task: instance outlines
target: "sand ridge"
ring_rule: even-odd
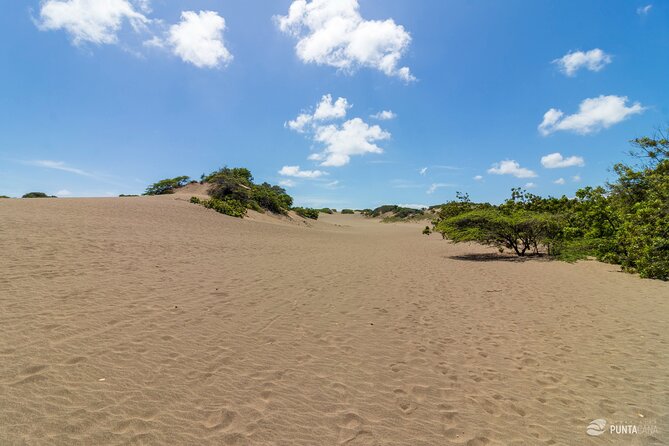
[[[565,263],[542,261],[490,260],[491,250],[473,245],[450,245],[437,235],[421,236],[422,224],[384,224],[355,215],[325,215],[311,224],[262,216],[239,220],[188,203],[182,196],[93,199],[7,200],[0,203],[0,398],[0,444],[97,444],[402,445],[667,444],[669,435],[669,285],[618,272],[617,267],[594,262]],[[660,432],[653,436],[587,437],[585,427],[594,419],[655,421]]]

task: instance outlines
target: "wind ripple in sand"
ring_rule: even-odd
[[[457,258],[490,253],[481,247],[451,245],[435,237],[423,237],[416,225],[384,225],[357,216],[325,215],[310,228],[264,217],[262,221],[232,219],[170,197],[126,199],[12,200],[2,201],[0,287],[0,444],[26,444],[435,445],[617,444],[613,436],[590,437],[584,432],[591,420],[656,420],[660,434],[632,439],[629,444],[663,444],[669,441],[669,372],[667,324],[669,289],[666,284],[615,272],[615,267],[594,263],[464,261]]]

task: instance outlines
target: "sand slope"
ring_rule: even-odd
[[[101,199],[3,200],[0,210],[0,445],[28,444],[323,445],[404,445],[667,444],[669,438],[669,284],[617,272],[617,267],[594,262],[490,261],[486,247],[447,244],[438,236],[422,237],[419,224],[380,224],[358,216],[326,215],[309,227],[284,221],[240,220],[226,217],[173,196]],[[586,436],[585,427],[594,418],[623,421],[653,420],[660,432],[651,436]]]

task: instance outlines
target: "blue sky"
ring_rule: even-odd
[[[511,187],[526,186],[539,195],[572,195],[578,187],[601,184],[612,177],[610,166],[624,158],[631,138],[652,134],[669,123],[669,3],[654,1],[519,1],[371,0],[311,1],[116,0],[37,0],[9,3],[0,17],[0,58],[0,194],[18,196],[33,190],[68,196],[100,196],[141,193],[149,182],[180,175],[196,177],[224,165],[249,167],[257,180],[284,184],[299,205],[363,208],[387,203],[434,204],[455,198],[455,191],[467,191],[474,200],[498,202],[508,196]]]

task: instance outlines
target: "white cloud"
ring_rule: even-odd
[[[369,153],[383,153],[382,149],[375,142],[390,138],[390,134],[377,125],[369,125],[360,118],[349,119],[341,124],[337,123],[325,124],[324,121],[340,120],[345,118],[348,111],[351,107],[346,98],[340,97],[334,102],[331,95],[327,94],[322,97],[313,114],[307,113],[302,113],[294,120],[286,122],[285,126],[300,133],[309,132],[314,142],[324,145],[323,151],[309,155],[308,159],[318,161],[320,165],[337,167],[349,164],[351,156]]]
[[[472,178],[476,181],[481,181],[483,180],[483,176],[481,175],[477,175]]]
[[[420,175],[425,175],[427,173],[428,169],[428,167],[424,167],[420,169],[419,172]]]
[[[118,33],[127,20],[135,30],[141,29],[149,20],[134,8],[131,2],[127,0],[47,0],[42,2],[40,10],[40,21],[37,26],[42,30],[64,30],[72,37],[74,45],[79,45],[85,42],[90,42],[96,44],[112,44],[118,41]]]
[[[324,143],[325,147],[322,152],[310,155],[309,159],[320,161],[322,166],[330,166],[337,167],[349,164],[351,156],[369,153],[383,153],[383,149],[374,143],[390,138],[391,134],[382,129],[377,125],[370,126],[359,118],[354,118],[345,122],[341,126],[335,125],[320,126],[315,130],[314,141]]]
[[[636,11],[638,15],[644,16],[648,14],[653,6],[652,4],[650,4],[637,8],[637,10]]]
[[[351,107],[348,103],[347,99],[340,97],[333,103],[332,96],[329,94],[323,96],[313,115],[313,119],[321,121],[333,119],[343,118],[346,116],[347,110]]]
[[[452,187],[456,186],[454,184],[444,183],[432,183],[426,192],[428,194],[432,194],[440,188]]]
[[[306,114],[302,114],[298,115],[298,117],[294,120],[289,121],[285,123],[285,126],[297,132],[302,133],[305,131],[305,127],[312,122],[313,118],[312,115]]]
[[[579,182],[581,181],[581,177],[578,175],[576,175],[572,177],[572,181],[575,182]]]
[[[566,181],[565,180],[564,178],[560,178],[556,180],[555,179],[554,184],[563,185],[564,185]]]
[[[389,110],[384,110],[372,115],[370,115],[371,118],[379,120],[391,120],[397,117],[397,115],[393,112]]]
[[[287,15],[274,17],[281,30],[297,38],[296,53],[303,62],[332,66],[345,71],[352,71],[359,67],[374,67],[389,76],[395,76],[407,81],[415,80],[408,67],[398,67],[399,61],[411,42],[410,34],[400,25],[389,19],[383,21],[363,19],[359,12],[358,0],[293,0]]]
[[[536,173],[529,169],[521,167],[517,161],[513,160],[505,160],[494,164],[487,172],[491,174],[504,175],[512,175],[518,178],[530,178],[538,176]]]
[[[290,179],[279,180],[279,185],[283,187],[295,187],[297,183],[294,181]]]
[[[72,195],[72,194],[69,190],[65,189],[63,189],[58,191],[57,191],[55,195],[59,197],[64,197]]]
[[[293,177],[296,178],[313,179],[318,178],[322,176],[327,175],[327,172],[322,171],[318,170],[301,170],[299,166],[283,166],[281,170],[278,173],[283,176]]]
[[[223,34],[225,27],[225,19],[213,11],[201,11],[197,13],[193,11],[182,11],[181,16],[181,21],[177,24],[171,26],[167,38],[167,43],[171,46],[174,53],[184,61],[192,64],[199,68],[215,68],[229,63],[234,58],[224,44]]]
[[[530,189],[535,188],[537,187],[536,183],[530,182],[529,182],[524,185],[524,186],[526,189]]]
[[[596,48],[586,52],[580,51],[570,52],[560,58],[553,61],[553,63],[557,64],[562,72],[566,75],[570,77],[574,76],[579,69],[584,68],[596,72],[601,70],[607,65],[611,63],[612,59],[610,55],[606,54],[603,50]]]
[[[80,169],[72,167],[68,165],[63,161],[43,160],[28,161],[27,164],[45,168],[63,171],[83,176],[89,177],[93,177],[94,175],[90,173]]]
[[[578,166],[576,167],[581,167],[585,165],[583,157],[577,156],[572,156],[565,158],[558,152],[546,155],[541,158],[541,163],[543,167],[551,169],[556,168],[564,168]]]
[[[340,182],[339,180],[335,180],[325,184],[324,187],[330,189],[335,189],[339,186]]]
[[[313,114],[306,113],[302,113],[295,119],[287,122],[285,126],[300,133],[303,133],[308,125],[312,124],[316,121],[323,121],[337,119],[345,117],[349,108],[351,108],[346,98],[339,97],[334,103],[331,94],[327,94],[322,96],[321,100],[317,106]]]
[[[645,108],[638,102],[627,106],[628,97],[611,95],[607,96],[602,95],[598,97],[585,99],[581,102],[577,113],[570,115],[566,115],[560,110],[552,108],[545,113],[542,123],[537,127],[543,136],[557,131],[571,131],[581,134],[592,133],[619,123],[631,116],[643,112]]]

